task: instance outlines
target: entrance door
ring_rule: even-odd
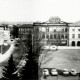
[[[75,46],[75,41],[72,41],[72,46]]]
[[[78,41],[77,44],[77,46],[80,46],[80,41]]]

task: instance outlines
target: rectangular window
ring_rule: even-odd
[[[66,33],[65,38],[68,38],[68,35]]]
[[[62,29],[61,32],[64,32],[64,29]]]
[[[80,34],[78,34],[78,38],[80,38]]]
[[[75,38],[75,34],[72,34],[72,38]]]
[[[54,32],[56,32],[56,29],[54,29]]]
[[[46,31],[49,32],[49,28],[47,26]]]
[[[69,29],[65,28],[65,32],[69,31],[67,30]]]
[[[72,31],[75,31],[75,29],[72,29]]]
[[[80,32],[80,29],[77,30]]]

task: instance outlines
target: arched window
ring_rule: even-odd
[[[49,35],[47,33],[46,38],[49,38]]]
[[[78,41],[77,44],[77,46],[80,46],[80,41]]]
[[[43,34],[42,36],[43,40],[45,38],[45,34]]]
[[[62,29],[61,32],[64,32],[64,29]]]
[[[58,33],[57,38],[60,39],[60,34],[59,35]]]
[[[56,39],[56,34],[54,34],[54,39]]]
[[[75,46],[75,41],[72,41],[72,46]]]
[[[51,39],[53,39],[53,35],[51,33],[50,38]]]

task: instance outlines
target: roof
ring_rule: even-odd
[[[73,27],[80,27],[80,21],[78,21],[74,23],[69,23],[68,26]]]
[[[48,22],[37,22],[33,23],[33,26],[66,26],[67,24],[67,23],[62,21],[58,23],[51,23],[47,21]]]
[[[24,24],[20,25],[17,25],[17,27],[22,27],[33,28],[33,24]]]

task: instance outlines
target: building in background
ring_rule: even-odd
[[[68,46],[69,44],[69,30],[68,23],[61,21],[62,20],[58,17],[53,17],[48,20],[50,21],[44,22],[37,22],[33,23],[34,31],[34,35],[35,35],[37,39],[41,39],[41,43],[45,44],[46,45],[55,45],[64,46]]]
[[[20,24],[22,25],[17,25],[18,29],[18,37],[23,39],[23,40],[27,39],[29,31],[30,33],[30,30],[33,34],[33,24]]]
[[[4,44],[3,43],[4,37],[4,27],[1,23],[0,28],[0,45]]]
[[[77,23],[70,23],[69,26],[69,46],[80,46],[80,22],[75,22]]]
[[[37,42],[39,39],[41,43],[45,45],[50,45],[65,46],[80,46],[80,21],[78,22],[73,23],[69,23],[62,21],[61,20],[59,17],[51,17],[48,21],[44,22],[36,22],[29,24],[31,23],[27,24],[28,23],[22,24],[0,24],[0,43],[2,43],[2,41],[6,40],[8,41],[13,38],[13,39],[17,38],[21,38],[22,40],[26,40],[30,31],[32,34],[32,38],[33,40],[31,41],[36,42]]]

